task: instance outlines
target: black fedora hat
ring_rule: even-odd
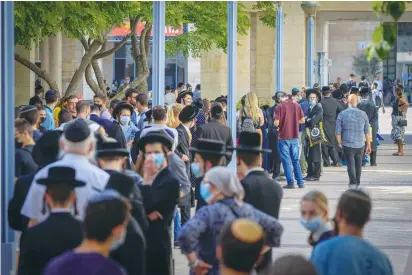
[[[360,91],[360,95],[362,96],[367,95],[371,93],[371,89],[368,87],[363,87]]]
[[[127,149],[123,147],[121,143],[117,141],[107,141],[107,140],[98,144],[96,154],[97,158],[107,157],[111,157],[115,156],[120,157],[126,157],[130,154],[129,153]]]
[[[106,190],[111,189],[116,191],[126,198],[130,199],[130,198],[132,194],[134,185],[135,185],[135,181],[130,177],[124,174],[117,172],[113,174],[112,174],[109,179],[106,186]]]
[[[191,95],[189,96],[193,97],[193,92],[188,90],[184,90],[186,91],[182,91],[181,94],[180,92],[176,99],[176,102],[179,103],[180,103],[181,99],[185,97],[187,95]]]
[[[317,89],[313,88],[309,88],[311,89],[306,90],[306,96],[309,101],[309,98],[310,94],[314,94],[312,93],[316,94],[317,98],[318,98],[318,102],[320,102],[321,98],[321,94],[320,93]]]
[[[160,143],[164,145],[169,149],[167,150],[171,150],[173,145],[173,141],[172,138],[163,130],[161,129],[157,131],[152,131],[148,133],[143,137],[140,138],[138,142],[138,148],[143,152],[145,152],[145,145],[150,144],[156,143]]]
[[[179,115],[179,120],[184,123],[187,122],[188,122],[196,118],[199,112],[199,108],[198,108],[193,105],[188,105],[190,106],[185,106],[182,110]]]
[[[336,89],[336,90],[332,92],[332,97],[336,99],[340,100],[344,97],[343,93],[340,89]]]
[[[321,90],[322,93],[330,93],[331,91],[330,87],[328,86],[323,86]]]
[[[32,155],[35,162],[41,167],[45,166],[56,161],[58,157],[59,153],[59,142],[61,135],[61,131],[46,131],[40,138],[36,143],[33,149]]]
[[[196,147],[193,147],[189,148],[190,151],[202,155],[212,155],[223,156],[227,156],[232,154],[231,150],[228,151],[228,147],[227,149],[226,146],[222,141],[209,139],[198,139],[196,143]]]
[[[117,119],[117,115],[119,114],[121,110],[126,109],[128,109],[132,115],[134,109],[132,105],[126,102],[121,102],[115,107],[112,113],[112,117],[115,119]]]
[[[253,132],[240,132],[239,137],[239,141],[238,146],[234,149],[239,152],[262,153],[260,152],[271,152],[271,150],[266,149],[262,149],[261,142],[261,137],[259,133]]]
[[[350,90],[350,94],[359,94],[359,89],[356,87],[352,87]]]
[[[216,102],[225,103],[227,106],[227,96],[221,96],[217,98],[216,98],[214,102]]]
[[[37,183],[41,185],[50,186],[56,184],[67,184],[75,188],[76,187],[82,187],[86,185],[86,183],[75,179],[75,175],[76,173],[74,169],[69,167],[60,166],[56,166],[54,167],[50,167],[48,170],[48,174],[47,178],[37,179]]]

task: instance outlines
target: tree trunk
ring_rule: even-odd
[[[143,73],[138,75],[137,78],[132,81],[128,86],[130,88],[135,88],[141,84],[142,82],[146,82],[147,79],[149,75],[149,72],[143,72]],[[118,99],[122,100],[124,98],[125,94],[125,93],[127,89],[123,89],[123,90],[115,95],[111,100]]]
[[[101,91],[97,83],[93,80],[92,66],[93,65],[89,64],[86,69],[85,74],[85,78],[87,83],[94,93],[96,94]]]
[[[101,70],[97,60],[92,60],[91,63],[92,67],[96,77],[98,85],[101,91],[103,91],[104,94],[106,94],[107,90],[107,86],[104,82],[104,78]]]
[[[51,89],[55,91],[60,95],[60,92],[57,83],[54,81],[49,73],[43,69],[40,68],[35,64],[31,62],[27,59],[17,53],[15,53],[15,60],[32,71],[41,78],[46,81],[50,88]]]
[[[76,94],[76,90],[80,83],[82,77],[85,72],[87,67],[90,63],[93,57],[99,50],[102,45],[103,44],[101,40],[94,40],[89,47],[89,48],[85,53],[82,58],[81,62],[78,68],[75,72],[65,93],[65,96],[74,95]]]
[[[135,63],[137,64],[139,63],[139,67],[138,65],[136,69],[137,75],[138,78],[141,75],[145,75],[144,66],[141,64],[144,62],[148,63],[147,62],[147,58],[143,58],[140,54],[138,58],[139,62],[138,62]],[[140,92],[148,92],[148,89],[147,78],[150,74],[150,70],[147,74],[147,76],[140,84],[136,84],[136,86],[135,88]]]

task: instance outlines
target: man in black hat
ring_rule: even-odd
[[[73,207],[76,208],[75,203],[76,201],[75,188],[80,187],[84,187],[86,183],[75,178],[75,169],[68,167],[56,166],[49,169],[47,178],[38,178],[37,183],[46,187],[44,202],[49,208],[51,213],[47,219],[41,223],[24,231],[22,236],[18,272],[19,275],[38,275],[43,274],[43,270],[48,262],[53,258],[68,250],[75,248],[81,243],[83,238],[81,222],[76,219],[72,216]]]
[[[259,210],[278,219],[279,215],[280,205],[283,194],[283,190],[279,184],[272,179],[269,179],[267,174],[262,168],[262,152],[270,152],[270,150],[262,149],[260,143],[260,135],[257,133],[245,132],[241,132],[239,138],[239,144],[235,149],[237,153],[237,168],[238,174],[241,178],[241,183],[245,191],[245,196],[243,201],[250,204]],[[270,249],[265,255],[262,263],[256,268],[258,272],[264,270],[271,261],[272,254]]]
[[[323,129],[320,123],[322,122],[323,118],[323,111],[322,106],[319,102],[321,98],[320,92],[315,89],[307,89],[307,97],[309,101],[310,107],[305,123],[307,127],[306,131],[307,133],[307,141],[308,145],[305,153],[308,165],[307,175],[304,180],[311,181],[319,181],[321,172],[321,163],[322,157],[321,144],[323,135],[322,133]],[[313,137],[321,138],[320,143],[318,139],[314,140]]]
[[[361,89],[360,93],[361,97],[361,101],[358,103],[357,108],[363,111],[367,114],[369,120],[369,124],[372,130],[371,133],[371,142],[370,163],[371,166],[377,166],[376,161],[377,147],[376,143],[377,131],[378,111],[379,110],[375,105],[370,99],[371,89],[367,87]],[[363,159],[363,165],[366,165],[365,159]],[[366,149],[366,143],[365,146]]]
[[[323,165],[326,167],[331,166],[330,159],[332,159],[332,166],[342,166],[341,162],[339,159],[337,151],[336,152],[337,142],[335,133],[336,127],[336,119],[338,114],[343,110],[339,105],[337,100],[331,97],[331,91],[328,86],[322,87],[322,93],[323,97],[320,103],[322,105],[323,113],[323,128],[325,135],[326,141],[321,144],[322,151]]]
[[[206,124],[202,125],[198,127],[197,136],[198,138],[216,140],[222,141],[227,147],[233,147],[233,140],[231,130],[227,125],[225,125],[220,122],[224,116],[224,111],[221,105],[213,102],[211,109],[211,120]],[[227,155],[226,162],[228,164],[231,160],[231,155]]]
[[[190,129],[195,126],[196,120],[195,120],[199,112],[198,108],[192,105],[188,105],[190,106],[185,106],[182,110],[179,115],[179,119],[181,123],[176,129],[178,133],[178,144],[175,151],[177,155],[179,155],[185,163],[187,168],[188,176],[190,172],[190,155],[189,148],[191,143],[192,137],[191,131]]]
[[[227,96],[221,96],[217,98],[216,98],[214,102],[222,103],[220,104],[222,105],[226,120],[227,118]]]
[[[130,177],[119,172],[115,172],[110,177],[106,187],[107,190],[111,189],[116,191],[132,204],[132,208],[131,213],[132,215],[126,228],[126,234],[124,242],[121,246],[110,253],[110,257],[125,268],[128,274],[145,274],[146,255],[145,254],[146,247],[145,232],[148,225],[146,220],[144,221],[145,225],[142,225],[140,219],[135,216],[135,190],[137,189],[140,197],[140,193],[134,180]],[[107,148],[102,149],[101,153],[106,154],[116,154],[113,151],[118,149],[105,147]],[[144,210],[142,205],[143,214]],[[143,217],[146,219],[145,214]]]
[[[176,102],[181,104],[185,106],[188,106],[192,104],[193,98],[193,92],[188,90],[185,90],[181,92],[177,95]]]
[[[197,200],[196,211],[207,204],[200,195],[200,184],[202,180],[205,173],[212,168],[216,166],[223,166],[225,158],[232,154],[232,152],[228,152],[226,145],[222,141],[209,139],[198,139],[195,147],[189,149],[194,154],[193,161],[191,165],[191,170],[193,174],[196,178],[195,187],[195,196]]]
[[[167,151],[172,150],[173,142],[169,135],[162,130],[154,131],[147,134],[139,140],[138,145],[141,152],[145,154],[143,174],[143,185],[139,186],[142,195],[147,216],[150,221],[146,237],[147,243],[147,270],[146,274],[170,274],[171,244],[169,230],[169,226],[174,216],[175,210],[179,197],[179,182],[168,169],[168,164]]]
[[[76,194],[80,219],[84,216],[84,210],[88,200],[91,195],[97,192],[101,192],[105,188],[109,175],[104,171],[92,164],[88,161],[94,156],[95,148],[95,137],[84,120],[77,120],[68,124],[64,129],[63,135],[60,142],[60,148],[64,154],[62,159],[44,167],[35,176],[24,204],[21,213],[33,220],[32,224],[40,221],[45,218],[45,213],[42,213],[43,198],[45,192],[44,188],[37,183],[37,179],[47,177],[49,168],[57,166],[66,166],[75,169],[76,173],[76,179],[86,183],[85,187],[76,189]]]

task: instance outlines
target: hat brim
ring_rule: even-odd
[[[121,157],[125,157],[129,156],[129,151],[128,153],[127,149],[103,149],[101,150],[97,150],[96,155],[98,158],[105,157],[111,157],[116,156]]]
[[[115,108],[112,113],[113,118],[116,119],[117,119],[117,116],[121,108],[122,109],[129,109],[130,113],[132,114],[134,110],[133,106],[127,103],[119,103]]]
[[[194,109],[194,113],[189,117],[188,118],[184,118],[182,114],[183,114],[182,111],[179,115],[179,120],[183,122],[186,122],[194,119],[198,116],[200,109],[196,107]]]
[[[36,180],[38,184],[48,186],[50,185],[63,183],[71,186],[75,188],[78,187],[83,187],[87,184],[85,182],[74,179],[65,179],[50,177],[46,178]]]
[[[193,92],[189,91],[184,91],[182,92],[177,96],[176,101],[178,103],[180,103],[181,99],[185,96],[187,95],[191,95],[193,99]]]
[[[224,156],[231,156],[233,153],[233,149],[228,151],[217,151],[207,150],[199,149],[192,147],[188,149],[190,152],[197,153],[201,155],[207,155]]]
[[[243,152],[260,153],[269,153],[273,151],[269,149],[265,149],[258,147],[252,147],[242,146],[238,146],[233,149],[239,152]]]
[[[169,150],[171,150],[173,145],[173,141],[167,137],[166,136],[158,135],[151,135],[149,134],[139,139],[141,140],[138,141],[138,147],[143,153],[144,151],[145,145],[149,144],[158,143],[164,144]]]
[[[320,92],[318,90],[314,89],[310,89],[306,91],[306,97],[309,101],[309,98],[310,94],[314,94],[312,93],[316,94],[316,95],[318,99],[318,101],[320,101],[322,97],[321,96]]]

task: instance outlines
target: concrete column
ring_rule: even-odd
[[[59,88],[61,95],[63,95],[66,89],[65,87],[62,87],[62,36],[61,32],[60,32],[55,35],[56,36],[50,37],[49,43],[50,53],[50,72],[51,76],[56,82]]]
[[[41,68],[50,73],[50,67],[49,48],[49,38],[46,38],[41,42],[40,47],[40,52]],[[46,92],[49,88],[49,87],[46,81],[42,80],[42,85]]]
[[[325,22],[323,25],[323,46],[324,58],[325,61],[323,65],[323,80],[324,80],[322,84],[324,86],[328,85],[330,81],[329,80],[329,68],[326,61],[328,59],[329,39],[329,22]]]
[[[35,74],[30,70],[26,67],[15,61],[15,67],[14,71],[16,76],[14,81],[15,87],[15,102],[16,106],[27,105],[29,102],[30,97],[34,96],[34,92]],[[35,61],[35,53],[33,47],[31,51],[26,49],[22,46],[18,45],[14,48],[16,52],[25,58],[34,63]]]
[[[276,12],[276,35],[275,52],[276,68],[275,81],[276,87],[274,92],[272,93],[274,94],[278,91],[282,91],[283,89],[283,58],[284,52],[283,54],[284,34],[284,19],[283,4],[282,2],[278,2],[278,6]]]
[[[164,105],[164,97],[165,75],[165,35],[164,31],[165,25],[165,2],[159,1],[153,1],[153,58],[152,65],[153,63],[152,72],[152,94],[153,106],[158,105]]]

